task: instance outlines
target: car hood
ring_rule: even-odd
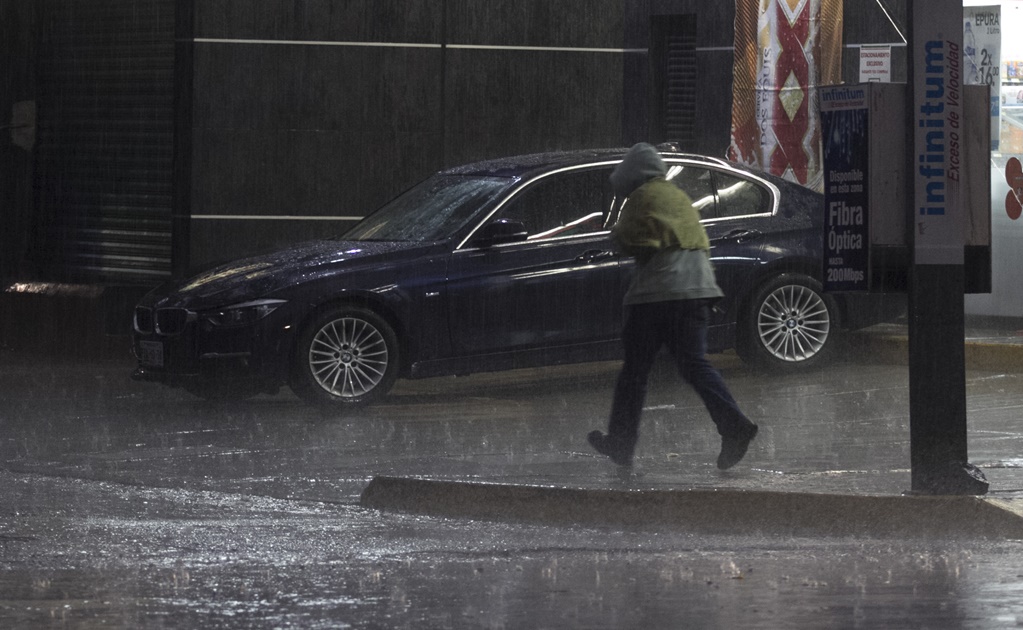
[[[437,243],[319,240],[298,244],[266,254],[245,258],[208,269],[183,282],[161,288],[156,292],[164,296],[159,302],[172,301],[181,306],[199,308],[221,306],[239,301],[261,297],[272,297],[283,289],[366,265],[380,265],[417,256],[438,249]]]

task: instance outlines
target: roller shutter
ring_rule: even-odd
[[[37,205],[34,259],[46,280],[61,281],[146,284],[160,281],[170,275],[171,237],[170,229],[174,101],[174,0],[44,0],[41,4],[41,36],[39,48],[38,93],[39,122],[35,180]]]
[[[652,133],[658,140],[673,142],[687,150],[695,144],[695,123],[697,76],[696,48],[696,16],[685,15],[681,16],[654,16],[652,20],[651,41],[651,56],[654,93],[653,126]]]
[[[664,95],[664,118],[665,134],[668,140],[680,142],[684,146],[691,146],[694,141],[694,128],[696,89],[695,33],[673,33],[667,38],[666,45],[667,53],[665,61],[665,68],[667,88]]]

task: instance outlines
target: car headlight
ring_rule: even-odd
[[[206,312],[202,316],[204,321],[214,326],[225,327],[249,325],[265,317],[287,301],[283,300],[268,299],[262,299],[232,305],[219,309]]]

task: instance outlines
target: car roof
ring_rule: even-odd
[[[444,170],[444,174],[469,175],[482,175],[512,177],[526,176],[534,172],[545,171],[563,167],[574,166],[594,162],[621,160],[627,150],[617,149],[594,149],[592,150],[581,150],[537,153],[497,158],[465,164]]]
[[[584,165],[592,163],[621,161],[629,148],[604,148],[527,154],[486,160],[460,165],[441,171],[442,174],[455,175],[504,177],[518,178],[561,168]],[[776,179],[770,174],[719,158],[677,151],[673,145],[657,145],[663,159],[685,159],[722,167],[740,170],[772,181]]]

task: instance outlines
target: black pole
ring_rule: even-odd
[[[194,7],[196,0],[175,0],[174,86],[174,131],[172,168],[171,235],[171,277],[177,279],[185,278],[191,267],[191,218],[193,128],[194,52]]]
[[[947,124],[950,120],[936,113],[943,100],[929,97],[938,93],[933,74],[926,75],[921,60],[926,42],[920,41],[915,11],[921,0],[907,0],[908,29],[907,82],[907,159],[907,239],[913,255],[909,276],[909,336],[910,436],[912,492],[922,494],[985,494],[989,486],[980,470],[968,463],[965,376],[964,268],[962,262],[934,264],[934,260],[923,260],[917,245],[926,235],[927,224],[918,184],[922,177],[934,177],[935,164],[919,153],[918,135],[933,131],[929,123]],[[921,99],[918,83],[927,87],[928,99]],[[946,46],[944,62],[950,62],[951,46]],[[950,132],[943,131],[943,141],[948,143]],[[936,136],[931,136],[931,146],[937,146]],[[933,7],[932,0],[926,10],[945,10]]]

